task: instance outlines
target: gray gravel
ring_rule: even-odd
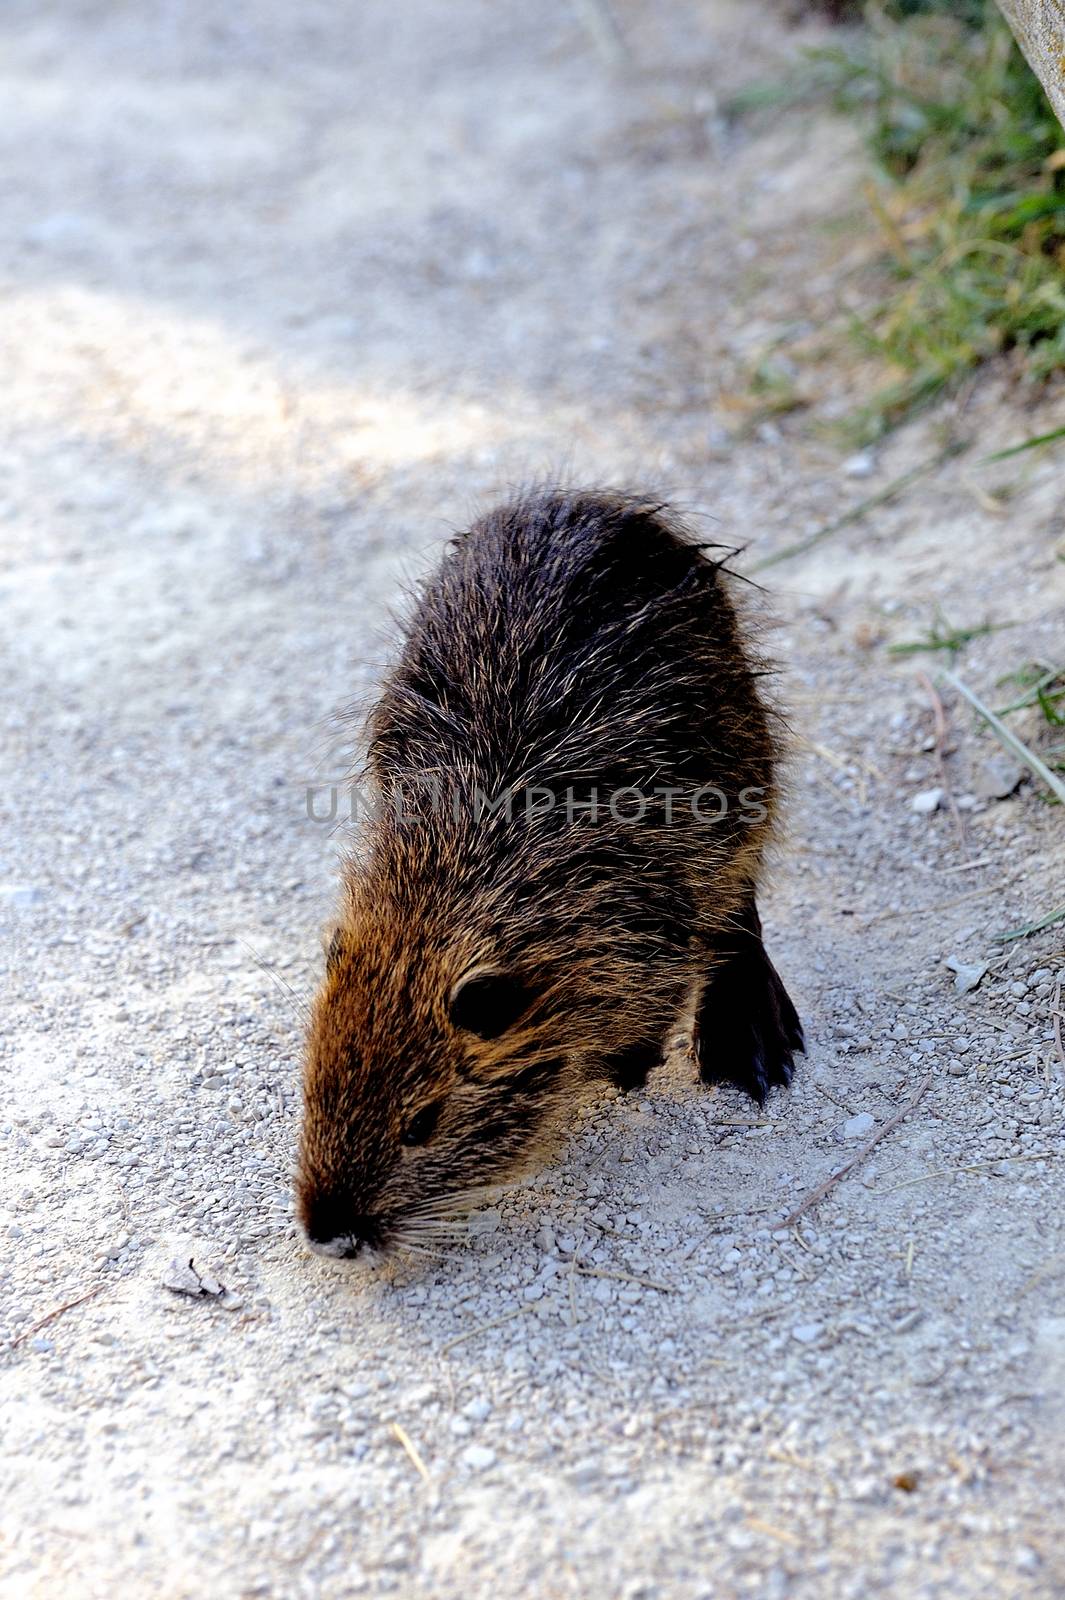
[[[927,690],[885,644],[919,637],[938,602],[952,620],[1016,625],[972,642],[957,667],[980,693],[1028,658],[1061,658],[1060,463],[1034,456],[992,471],[968,463],[1055,420],[985,379],[957,415],[977,447],[900,501],[772,572],[781,686],[796,734],[789,827],[765,906],[773,950],[808,1022],[812,1054],[794,1090],[759,1113],[732,1091],[698,1091],[683,1045],[647,1091],[582,1106],[559,1164],[472,1217],[468,1241],[441,1259],[401,1257],[377,1271],[343,1271],[305,1255],[293,1234],[289,1193],[302,1004],[317,970],[342,834],[307,819],[306,787],[339,771],[331,714],[366,693],[387,646],[389,608],[452,527],[512,481],[562,463],[577,477],[649,481],[678,496],[713,536],[765,555],[804,535],[936,449],[938,417],[856,457],[796,416],[752,415],[743,375],[766,347],[819,324],[851,290],[845,231],[818,226],[855,203],[856,157],[831,121],[735,128],[718,109],[738,83],[773,73],[797,39],[748,5],[617,3],[633,65],[611,64],[572,6],[278,4],[128,6],[14,2],[5,9],[0,466],[6,793],[0,842],[0,1073],[0,1585],[14,1597],[619,1596],[629,1599],[1057,1596],[1065,1582],[1065,1074],[1051,1014],[1065,968],[1061,928],[1002,945],[996,937],[1063,902],[1061,820],[1028,784],[986,779],[999,752],[952,697],[950,773],[966,844],[941,791]],[[932,1077],[911,1114],[792,1228],[783,1220],[910,1099]],[[819,416],[843,412],[854,390],[814,369]]]

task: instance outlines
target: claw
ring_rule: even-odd
[[[732,949],[724,963],[716,968],[703,993],[696,1017],[695,1049],[701,1078],[706,1084],[728,1080],[746,1092],[762,1107],[772,1086],[788,1087],[795,1072],[795,1053],[805,1053],[805,1038],[798,1014],[762,944],[757,916],[752,900],[749,913],[749,934]]]

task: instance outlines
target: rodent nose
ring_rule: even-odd
[[[306,1241],[310,1250],[317,1255],[333,1259],[352,1259],[358,1255],[363,1247],[361,1242],[350,1236],[341,1235],[329,1240],[318,1240],[306,1235]]]
[[[377,1220],[369,1216],[354,1213],[327,1197],[315,1202],[304,1210],[303,1224],[306,1241],[313,1253],[336,1259],[352,1259],[364,1251],[372,1251],[380,1245],[380,1228]]]

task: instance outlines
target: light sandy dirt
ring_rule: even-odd
[[[586,6],[404,3],[10,3],[3,12],[0,515],[5,784],[0,862],[3,985],[0,1222],[0,1583],[14,1597],[451,1596],[711,1600],[716,1597],[1053,1596],[1065,1585],[1065,1070],[1051,1016],[1064,959],[1061,927],[1003,945],[996,937],[1065,901],[1061,815],[1027,782],[1011,799],[981,799],[997,748],[950,691],[950,773],[966,841],[947,810],[914,811],[913,797],[940,785],[923,663],[887,649],[927,632],[938,603],[953,624],[1010,623],[958,657],[966,682],[999,704],[998,677],[1032,659],[1061,660],[1065,587],[1060,453],[981,467],[986,452],[1060,421],[1060,396],[1014,392],[1001,372],[857,463],[818,424],[849,401],[817,368],[819,410],[766,421],[742,408],[743,372],[773,340],[803,339],[856,291],[859,159],[850,134],[820,116],[734,126],[720,112],[736,85],[777,71],[798,42],[762,5],[618,3],[629,62],[595,39]],[[972,447],[888,506],[764,574],[795,742],[788,825],[763,904],[771,947],[807,1020],[812,1050],[794,1089],[760,1115],[733,1091],[700,1092],[683,1050],[643,1093],[583,1108],[559,1163],[472,1220],[470,1242],[441,1260],[403,1257],[372,1273],[312,1260],[294,1237],[289,1200],[302,1003],[319,968],[340,840],[305,814],[306,785],[338,773],[330,715],[373,683],[400,590],[473,510],[530,473],[649,484],[674,496],[746,566],[817,528],[938,449],[946,425]],[[912,1113],[795,1228],[781,1221],[928,1082]],[[226,1294],[194,1300],[162,1285],[175,1256],[213,1274]],[[991,970],[971,993],[957,993],[946,958]],[[1055,735],[1024,714],[1014,724],[1047,751]]]

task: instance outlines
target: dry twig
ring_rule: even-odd
[[[830,1192],[832,1188],[864,1161],[876,1145],[900,1124],[916,1107],[930,1088],[933,1076],[930,1071],[926,1076],[909,1102],[894,1115],[886,1121],[848,1162],[807,1196],[793,1212],[779,1225],[783,1228],[790,1227]]]
[[[932,869],[930,870],[943,875],[954,874],[978,869],[994,864],[993,857],[985,856],[979,858]]]
[[[638,1284],[663,1293],[674,1293],[673,1287],[642,1276],[598,1267],[587,1266],[577,1263],[573,1269],[580,1275]]]
[[[498,1319],[481,1324],[457,1336],[445,1344],[440,1351],[441,1355],[445,1355],[462,1343],[484,1332],[490,1331],[501,1326],[523,1315],[527,1308],[521,1305]]]
[[[95,1298],[109,1286],[107,1283],[99,1283],[94,1288],[56,1308],[33,1324],[10,1342],[9,1348],[15,1348],[68,1311]]]

